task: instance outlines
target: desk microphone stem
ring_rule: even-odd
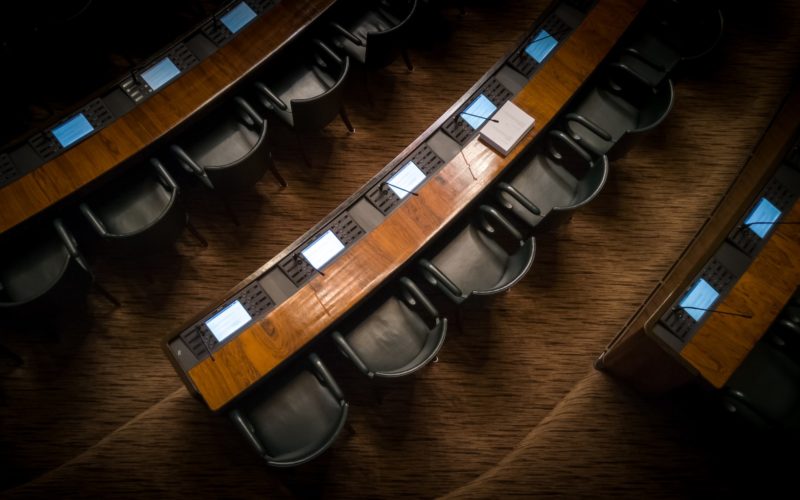
[[[681,306],[681,308],[685,309],[690,309],[708,312],[716,314],[728,315],[733,316],[741,317],[749,319],[753,318],[753,315],[748,313],[742,313],[723,311],[712,309],[703,308],[688,306]]]
[[[384,182],[383,181],[382,186],[387,186],[398,190],[414,196],[419,196],[419,194],[415,192],[411,191],[395,185],[388,182]],[[389,190],[383,189],[382,190],[383,192],[387,192]]]

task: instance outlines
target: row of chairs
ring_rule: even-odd
[[[624,152],[619,145],[629,134],[649,130],[662,121],[671,108],[674,90],[668,78],[649,86],[632,68],[615,59],[609,66],[609,76],[568,111],[560,122],[564,130],[550,129],[545,144],[522,156],[499,181],[480,206],[423,255],[415,265],[424,282],[458,306],[475,297],[485,297],[501,293],[518,283],[532,267],[536,246],[533,234],[545,219],[556,222],[565,218],[556,216],[584,206],[596,197],[609,177],[609,151]],[[252,446],[270,465],[282,467],[299,465],[320,455],[333,443],[346,422],[348,406],[342,392],[316,353],[266,382],[238,402],[230,413],[231,420]],[[448,322],[414,281],[405,275],[365,304],[330,335],[340,351],[367,377],[398,377],[412,374],[435,359],[444,343]]]
[[[282,187],[287,184],[274,165],[268,138],[268,124],[263,110],[277,117],[291,129],[301,133],[322,129],[339,114],[350,132],[354,131],[343,104],[344,92],[350,70],[350,57],[369,67],[391,62],[391,55],[401,49],[401,38],[417,13],[417,1],[403,1],[347,4],[320,32],[330,34],[339,52],[316,38],[298,43],[299,51],[287,55],[291,62],[253,82],[250,92],[263,109],[261,113],[243,96],[237,96],[218,107],[170,145],[169,151],[174,162],[219,196],[221,202],[236,222],[236,217],[227,204],[228,196],[254,186],[269,169]],[[179,185],[159,157],[153,156],[142,165],[133,166],[121,176],[110,181],[80,203],[79,210],[90,227],[105,244],[124,254],[141,255],[172,243],[186,226],[203,246],[208,244],[192,224],[181,202]],[[76,238],[59,218],[54,222],[56,229],[44,229],[45,237],[19,241],[3,255],[0,267],[0,315],[25,316],[63,303],[65,297],[82,297],[93,276],[83,256],[78,252]],[[95,283],[115,305],[118,301]],[[344,31],[352,35],[345,44]],[[354,36],[360,43],[348,42]]]

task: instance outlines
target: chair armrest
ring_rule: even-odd
[[[493,207],[486,205],[482,205],[479,207],[480,215],[480,222],[483,229],[488,233],[495,233],[496,229],[492,224],[489,219],[493,219],[495,223],[501,227],[519,242],[523,242],[523,236],[519,230],[513,225]]]
[[[460,288],[439,270],[433,263],[424,258],[419,260],[419,265],[423,272],[429,274],[428,280],[433,285],[437,285],[437,282],[451,293],[454,295],[462,297],[463,293]]]
[[[244,418],[239,410],[232,410],[229,415],[229,416],[234,424],[244,436],[246,439],[259,455],[266,458],[270,458],[266,453],[261,443],[255,435],[252,426]]]
[[[612,141],[612,136],[593,121],[577,113],[568,113],[565,117],[565,119],[568,123],[573,122],[581,125],[605,141]]]
[[[312,42],[320,51],[328,59],[336,64],[341,68],[344,63],[343,59],[338,55],[327,45],[318,39],[314,39]]]
[[[260,116],[250,104],[250,103],[240,96],[235,96],[234,101],[240,111],[241,111],[253,121],[255,125],[260,127],[264,125],[265,121],[263,117]]]
[[[78,248],[77,241],[74,236],[66,227],[61,219],[57,218],[52,222],[59,237],[62,241],[70,254],[81,267],[92,277],[92,273],[87,262]]]
[[[506,193],[517,202],[534,215],[541,215],[541,210],[532,202],[514,187],[506,182],[500,182],[497,186],[498,190]]]
[[[180,146],[172,144],[170,149],[176,157],[181,165],[187,172],[195,174],[199,178],[201,182],[209,188],[214,189],[213,184],[204,169],[197,164]]]
[[[80,212],[81,211],[88,221],[98,233],[102,236],[106,236],[109,234],[102,222],[85,202],[79,205]]]
[[[626,54],[631,56],[645,64],[659,71],[667,72],[667,68],[657,63],[646,58],[639,50],[634,47],[627,47],[624,51]]]
[[[287,104],[283,101],[269,89],[266,85],[261,82],[256,81],[254,85],[257,91],[265,98],[281,110],[284,111],[288,110]]]
[[[169,174],[159,159],[155,158],[151,158],[150,163],[155,170],[159,178],[164,185],[169,188],[174,192],[180,191],[176,182]]]
[[[413,281],[406,277],[401,277],[400,282],[410,296],[418,302],[434,320],[441,316],[429,299],[417,286]]]
[[[373,377],[374,373],[369,369],[360,357],[354,350],[339,331],[334,331],[331,335],[337,345],[344,355],[353,362],[360,371],[370,377]]]
[[[573,139],[563,132],[558,130],[550,130],[549,135],[550,143],[549,147],[550,151],[549,152],[552,157],[561,160],[563,155],[559,152],[556,149],[553,145],[553,141],[558,141],[562,143],[589,165],[592,161],[592,156]]]
[[[339,401],[344,401],[344,396],[341,390],[335,380],[330,373],[317,354],[312,352],[309,356],[309,359],[315,371],[324,383],[331,391]]]
[[[643,76],[634,70],[628,65],[623,63],[616,62],[609,64],[609,68],[631,78],[639,84],[645,89],[649,89],[651,93],[655,93],[655,89],[651,85]],[[616,84],[612,78],[612,83]]]
[[[338,23],[334,22],[330,22],[329,25],[334,31],[348,39],[349,41],[358,46],[363,46],[363,42],[354,34],[342,26]]]

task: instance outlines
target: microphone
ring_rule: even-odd
[[[749,319],[753,318],[753,315],[748,313],[743,313],[724,311],[713,309],[702,308],[691,306],[678,306],[685,310],[689,309],[702,311],[709,312],[714,314],[718,314],[734,316],[741,317]]]
[[[199,332],[199,336],[202,344],[209,355],[211,360],[215,362],[215,360],[214,356],[207,343],[202,331],[200,329]]]
[[[415,192],[407,190],[403,188],[388,182],[389,181],[383,181],[380,186],[380,190],[384,193],[388,193],[390,187],[414,196],[419,196],[419,194]]]
[[[765,224],[772,225],[793,225],[800,224],[800,221],[771,221],[773,222],[767,221],[756,221],[748,223],[742,225],[741,228],[745,228],[745,227],[749,228],[753,225],[761,225]]]
[[[486,120],[497,123],[499,123],[499,120],[491,118],[487,116],[483,116],[475,114],[470,113],[465,111],[461,111],[463,112],[459,113],[459,118],[461,115],[465,115],[474,117]]]

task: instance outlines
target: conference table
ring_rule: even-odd
[[[472,206],[535,141],[552,125],[569,101],[591,77],[646,4],[646,0],[600,0],[594,5],[585,1],[586,11],[569,29],[557,28],[552,19],[560,12],[571,15],[577,10],[556,1],[523,39],[523,43],[495,65],[446,112],[359,191],[308,232],[232,289],[223,299],[210,305],[164,339],[163,349],[188,388],[212,410],[220,410],[299,353],[403,269]],[[474,135],[465,137],[456,154],[441,162],[414,191],[416,196],[407,196],[365,228],[351,222],[365,199],[379,192],[382,182],[411,158],[420,163],[431,157],[431,143],[442,130],[452,126],[481,92],[489,92],[506,68],[506,63],[516,61],[528,43],[537,41],[545,28],[559,41],[509,100],[535,119],[535,125],[508,155],[500,155]],[[345,242],[343,250],[321,270],[314,269],[301,257],[303,251],[332,232],[339,236],[353,233]],[[245,315],[246,325],[236,323],[235,332],[214,346],[207,345],[207,323],[236,309],[243,310],[243,303],[252,314]],[[278,300],[274,297],[284,283],[290,291]],[[189,354],[192,340],[200,347]]]
[[[126,112],[81,141],[59,151],[54,157],[50,149],[38,154],[30,148],[18,156],[34,157],[40,162],[43,155],[47,161],[0,188],[0,234],[71,197],[87,190],[93,182],[135,159],[140,152],[157,146],[166,137],[192,122],[196,116],[233,89],[241,81],[264,65],[277,51],[297,37],[335,4],[335,0],[292,0],[269,3],[269,8],[218,48],[210,47],[208,56],[181,72],[180,76],[141,102],[124,105]],[[12,155],[1,154],[1,171],[10,167]],[[120,94],[116,101],[128,99]],[[203,45],[208,47],[211,42],[205,40]]]
[[[715,388],[723,387],[767,331],[800,285],[800,176],[800,171],[790,156],[800,148],[800,87],[795,86],[725,196],[675,264],[606,349],[597,362],[598,366],[646,393],[662,393],[689,382],[698,376]],[[694,294],[699,300],[690,299],[701,283],[711,295]],[[752,219],[759,226],[747,226]],[[771,207],[767,213],[760,207]]]

